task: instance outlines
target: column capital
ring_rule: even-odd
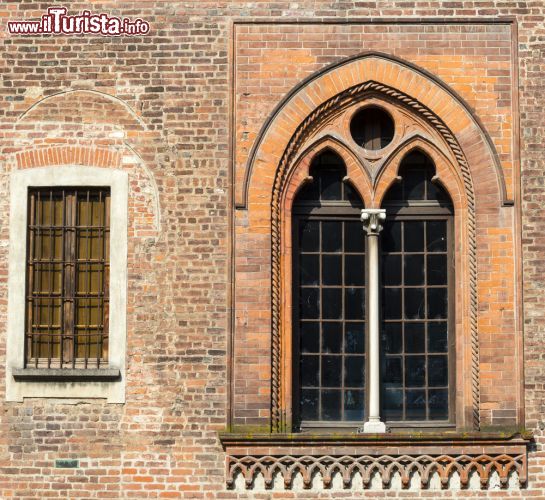
[[[377,235],[383,229],[381,222],[385,220],[386,216],[386,209],[361,209],[361,221],[363,222],[363,226],[368,235]]]

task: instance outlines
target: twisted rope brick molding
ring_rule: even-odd
[[[370,94],[377,94],[400,103],[423,118],[439,132],[451,149],[458,163],[463,180],[467,200],[468,246],[470,313],[472,411],[473,428],[480,428],[479,345],[477,322],[477,276],[476,243],[475,199],[469,166],[464,154],[457,140],[442,120],[423,104],[396,89],[373,81],[369,81],[349,88],[326,101],[315,109],[298,127],[289,142],[284,152],[275,175],[272,198],[271,224],[272,256],[272,296],[271,300],[272,318],[272,363],[271,427],[274,433],[282,430],[281,405],[281,346],[280,331],[281,313],[280,309],[281,299],[281,211],[280,202],[288,174],[300,148],[313,132],[317,128],[331,115],[363,99]]]

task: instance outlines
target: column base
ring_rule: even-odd
[[[386,427],[385,423],[378,420],[369,421],[365,422],[363,426],[358,429],[358,433],[386,433]]]

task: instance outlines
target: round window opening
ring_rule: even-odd
[[[377,107],[366,107],[355,113],[351,121],[350,128],[352,137],[359,146],[371,151],[379,150],[385,147],[392,141],[394,134],[394,123],[390,115],[383,110]]]

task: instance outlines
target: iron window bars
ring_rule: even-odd
[[[58,188],[30,188],[29,194],[27,248],[27,278],[25,342],[26,367],[43,368],[98,368],[107,364],[108,353],[110,205],[110,188]]]

